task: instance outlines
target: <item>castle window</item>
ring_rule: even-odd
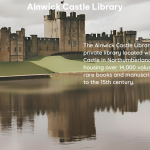
[[[72,37],[74,37],[74,33],[72,33]]]
[[[42,50],[41,47],[42,46],[39,46],[39,50]]]
[[[70,39],[68,42],[69,46],[70,44]]]
[[[53,47],[53,50],[55,50],[55,47]]]
[[[0,50],[1,52],[1,47]]]
[[[48,47],[47,45],[47,49],[48,51]]]
[[[30,47],[28,47],[28,52],[30,52]]]
[[[8,46],[8,52],[10,48]]]
[[[21,47],[19,47],[19,52],[21,52]]]
[[[14,49],[14,52],[18,51],[17,50],[16,46]]]
[[[128,43],[131,43],[130,39],[129,41],[128,39]]]
[[[72,41],[72,47],[76,47],[76,41]]]

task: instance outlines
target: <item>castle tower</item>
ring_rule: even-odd
[[[12,62],[17,61],[21,61],[25,60],[25,56],[24,58],[25,52],[25,43],[24,39],[25,35],[25,29],[23,28],[22,27],[21,31],[16,31],[16,33],[11,33],[11,29],[9,26],[8,28],[4,27],[2,29],[1,27],[0,34],[0,61]]]
[[[113,42],[114,46],[113,50],[116,51],[122,51],[120,52],[127,51],[134,51],[135,49],[134,44],[136,41],[136,31],[123,31],[123,28],[121,27],[119,32],[117,32],[117,35],[115,30],[115,34],[113,36]],[[120,44],[124,44],[131,45],[132,43],[132,46],[123,47],[119,47]],[[128,57],[126,56],[122,56],[124,55],[120,56],[123,58],[121,59],[125,59]],[[115,58],[117,57],[116,55]],[[116,45],[117,43],[117,47]]]
[[[76,16],[76,12],[71,12],[69,17],[66,16],[66,12],[62,11],[57,12],[56,18],[54,18],[55,16],[54,14],[55,10],[50,10],[49,13],[49,15],[44,16],[44,29],[45,37],[50,38],[59,38],[59,43],[60,47],[59,48],[59,52],[68,52],[72,51],[73,52],[84,51],[84,44],[86,40],[85,39],[85,15],[83,14]]]
[[[132,45],[127,47],[126,46],[125,51],[135,51],[136,50],[134,46],[134,45],[136,42],[136,36],[137,32],[135,31],[126,31],[124,32],[123,33],[123,43]],[[132,58],[135,56],[131,55],[133,56],[129,55],[127,55],[126,54],[125,59],[127,58],[131,58],[132,56]]]
[[[10,61],[10,50],[9,52],[10,44],[10,38],[9,38],[11,33],[10,30],[12,29],[8,28],[8,30],[6,27],[2,27],[4,28],[1,28],[0,33],[0,61],[8,61],[6,62]]]

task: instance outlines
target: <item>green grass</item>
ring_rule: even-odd
[[[83,70],[83,65],[88,66],[101,66],[105,67],[108,66],[112,67],[113,66],[117,66],[115,70],[109,69],[103,71],[123,71],[125,70],[120,70],[119,66],[123,64],[126,69],[126,65],[135,65],[136,67],[139,66],[144,66],[142,65],[149,66],[150,64],[150,63],[144,62],[146,63],[138,62],[106,62],[90,63],[86,63],[82,61],[73,60],[69,60],[64,58],[60,56],[49,56],[45,57],[39,61],[31,61],[37,65],[53,71],[54,72],[81,72],[86,71],[90,72],[90,70]],[[138,68],[134,70],[136,71],[140,71],[143,69],[138,69]],[[96,73],[99,70],[95,70]],[[101,71],[100,69],[99,71]]]
[[[0,76],[4,76],[19,75],[37,74],[45,74],[53,72],[45,68],[39,66],[31,62],[25,61],[23,62],[12,62],[14,63],[6,62],[0,62]]]
[[[0,76],[20,75],[35,74],[45,74],[55,72],[81,72],[85,71],[92,72],[91,70],[83,70],[83,65],[88,66],[104,66],[102,67],[111,66],[117,66],[117,68],[115,71],[124,71],[119,69],[119,65],[125,65],[123,66],[130,65],[143,66],[141,65],[149,66],[150,63],[142,63],[138,62],[134,63],[129,62],[123,63],[125,62],[111,62],[113,63],[107,62],[89,63],[84,63],[83,61],[71,60],[66,59],[60,56],[47,56],[45,57],[38,57],[34,59],[27,60],[23,62],[12,62],[14,63],[6,62],[0,62]],[[107,70],[103,70],[106,71],[113,71],[115,70],[109,69]],[[140,71],[143,69],[137,69],[135,71]],[[102,71],[100,70],[95,70],[95,72]],[[144,69],[143,71],[145,71]],[[147,71],[149,71],[148,69]]]

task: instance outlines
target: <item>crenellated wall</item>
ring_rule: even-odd
[[[38,38],[38,55],[41,56],[48,56],[54,54],[54,53],[58,53],[59,51],[59,39],[57,38]]]
[[[26,37],[26,43],[25,41],[26,45],[25,43],[26,47],[26,57],[27,55],[26,59],[27,59],[38,56],[48,56],[59,52],[59,39],[57,38],[38,38],[37,35],[31,35],[31,37]]]
[[[102,34],[92,34],[94,33],[90,34],[86,34],[86,44],[87,42],[86,46],[86,50],[88,51],[92,51],[90,50],[95,51],[100,51],[104,52],[105,50],[110,51],[112,51],[112,47],[107,47],[108,44],[112,44],[113,42],[113,36],[111,33],[110,35],[106,34],[105,33],[104,31]]]

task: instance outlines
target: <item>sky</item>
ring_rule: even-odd
[[[150,11],[149,6],[150,8],[150,1],[148,0],[114,0],[116,1],[110,0],[95,0],[91,1],[79,0],[65,0],[65,3],[68,3],[70,5],[77,5],[85,3],[86,4],[91,6],[93,2],[94,3],[96,7],[98,3],[102,3],[104,5],[123,5],[123,7],[121,11],[120,12],[116,11],[108,10],[80,10],[76,11],[77,15],[80,14],[85,14],[86,16],[85,29],[86,34],[95,33],[100,33],[105,32],[110,35],[110,30],[118,30],[119,32],[120,27],[123,27],[123,30],[133,30],[137,31],[137,37],[150,38],[150,21],[149,17]],[[25,0],[27,1],[19,0],[0,0],[0,28],[5,27],[11,27],[11,31],[14,33],[22,28],[25,28],[26,32],[26,36],[31,36],[29,35],[35,34],[39,36],[37,37],[44,37],[44,20],[43,16],[49,14],[49,10],[27,10],[28,7],[31,2],[32,6],[35,2],[36,5],[48,5],[48,3],[53,4],[55,5],[56,3],[60,4],[61,0]],[[68,17],[71,11],[72,10],[69,10],[65,12],[67,12]],[[63,11],[63,9],[60,10]]]

